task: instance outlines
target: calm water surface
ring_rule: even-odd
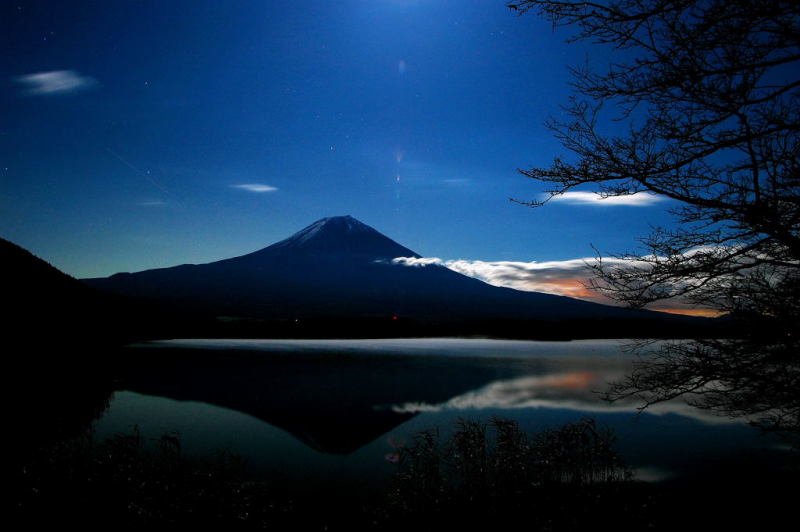
[[[186,454],[207,456],[221,450],[238,453],[258,474],[298,486],[315,486],[334,481],[369,486],[385,483],[393,470],[393,455],[420,430],[438,427],[444,437],[459,418],[486,420],[494,416],[516,419],[529,432],[555,427],[590,416],[615,431],[622,456],[641,480],[659,480],[780,454],[780,444],[740,422],[710,415],[680,402],[661,405],[637,416],[637,402],[606,404],[597,395],[609,382],[625,374],[633,357],[623,351],[624,340],[556,342],[446,339],[398,339],[390,340],[174,340],[130,346],[125,353],[142,364],[127,375],[95,430],[102,437],[138,426],[146,437],[157,437],[166,432],[179,432]]]

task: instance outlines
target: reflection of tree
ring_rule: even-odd
[[[595,287],[635,308],[676,296],[727,313],[737,336],[731,339],[666,344],[655,358],[644,358],[630,377],[614,386],[610,398],[637,396],[649,404],[689,393],[697,404],[725,414],[753,416],[765,428],[796,431],[800,428],[798,340],[800,333],[800,102],[800,3],[781,0],[745,0],[731,3],[723,0],[612,0],[600,2],[516,0],[509,5],[520,11],[537,9],[557,26],[577,27],[576,40],[588,39],[621,52],[620,59],[601,74],[586,68],[575,69],[577,96],[572,99],[565,120],[550,125],[574,159],[556,159],[550,167],[522,171],[525,176],[550,184],[549,199],[583,185],[594,185],[602,197],[651,193],[677,201],[675,228],[659,228],[643,241],[646,252],[620,256],[621,261],[597,261]],[[607,128],[608,109],[615,109],[627,128]]]
[[[654,355],[641,357],[629,376],[613,383],[604,396],[613,401],[633,397],[641,399],[645,408],[653,404],[684,396],[690,404],[726,415],[748,417],[752,423],[765,429],[790,433],[800,433],[800,398],[798,392],[799,377],[796,348],[792,343],[764,338],[740,338],[736,339],[698,339],[693,341],[664,343]]]

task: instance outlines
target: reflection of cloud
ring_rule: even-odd
[[[604,197],[598,193],[592,192],[571,191],[552,197],[550,201],[561,202],[574,205],[586,205],[602,207],[621,206],[627,206],[642,207],[651,205],[666,199],[662,196],[647,192],[641,192],[630,195]]]
[[[58,71],[52,71],[29,74],[13,78],[17,83],[28,86],[24,93],[32,95],[51,95],[69,93],[94,87],[98,84],[95,79],[87,76],[83,76],[72,70],[62,70]]]
[[[579,398],[586,403],[598,401],[592,391],[593,387],[603,386],[603,380],[597,373],[581,372],[557,374],[529,376],[493,382],[484,387],[453,398],[442,404],[410,403],[392,408],[398,412],[417,412],[436,411],[448,409],[526,408],[539,405],[545,400],[561,404],[567,401],[573,401]]]
[[[547,383],[551,389],[567,389],[572,390],[589,389],[591,384],[594,380],[594,374],[587,372],[578,372],[561,375],[546,377]]]
[[[442,403],[411,402],[392,406],[391,410],[398,413],[421,413],[460,410],[550,408],[602,413],[621,412],[638,413],[642,402],[635,398],[610,403],[602,400],[597,393],[607,386],[607,382],[619,379],[623,376],[623,372],[604,371],[603,373],[580,372],[533,376],[528,376],[493,382],[483,387],[452,398]],[[650,406],[645,412],[656,415],[675,414],[711,424],[739,423],[742,421],[715,415],[691,406],[680,400]]]
[[[273,186],[257,183],[250,184],[241,184],[229,185],[234,188],[245,190],[250,192],[259,193],[273,192],[278,190],[278,188]]]

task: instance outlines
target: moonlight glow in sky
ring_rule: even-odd
[[[567,35],[533,13],[520,17],[500,0],[354,0],[286,2],[197,0],[81,1],[3,1],[0,14],[3,56],[0,65],[0,234],[78,278],[227,258],[261,249],[322,217],[349,214],[428,258],[503,264],[567,261],[593,255],[591,245],[608,252],[630,251],[653,224],[668,224],[668,203],[646,197],[605,203],[581,193],[533,210],[508,200],[540,199],[545,187],[519,175],[516,169],[547,165],[564,151],[542,123],[559,114],[570,90],[567,67],[607,57],[603,50],[564,44]]]

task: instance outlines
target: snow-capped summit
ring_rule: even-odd
[[[251,255],[282,253],[301,253],[305,255],[334,255],[366,258],[372,260],[387,260],[397,257],[420,257],[415,252],[399,244],[351,216],[347,215],[323,218],[304,228],[288,238]]]

